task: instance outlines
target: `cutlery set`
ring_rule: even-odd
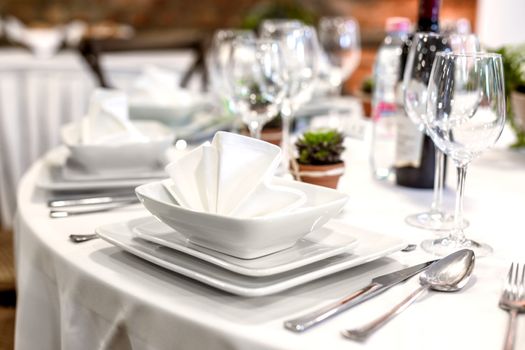
[[[360,342],[366,341],[372,334],[397,315],[403,311],[413,302],[430,289],[443,292],[452,292],[460,290],[468,283],[475,264],[475,256],[473,250],[463,249],[438,260],[429,261],[373,278],[369,284],[337,302],[284,322],[284,328],[294,332],[301,333],[322,322],[380,294],[393,286],[409,279],[415,275],[419,274],[420,287],[391,309],[376,319],[360,327],[353,329],[346,329],[341,332],[342,336],[348,339]],[[514,350],[518,314],[525,311],[525,265],[511,263],[504,289],[499,302],[499,307],[509,313],[509,320],[503,350]]]

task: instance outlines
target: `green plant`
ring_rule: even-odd
[[[517,46],[506,46],[494,51],[502,55],[504,75],[505,90],[506,94],[507,117],[510,124],[514,130],[518,141],[512,147],[525,147],[525,132],[520,129],[516,124],[512,109],[510,96],[514,90],[525,94],[525,45],[521,45]]]
[[[280,0],[274,0],[272,1],[266,1],[257,3],[253,8],[251,8],[243,20],[241,26],[246,29],[257,30],[261,22],[266,19],[273,19],[277,18],[282,19],[297,19],[307,24],[314,25],[318,19],[316,13],[305,8],[303,4],[296,0],[290,0],[286,1]]]
[[[373,77],[369,76],[362,81],[361,86],[361,91],[367,94],[372,94],[374,87],[374,82]]]
[[[298,151],[299,156],[297,160],[300,164],[309,165],[323,165],[339,163],[341,162],[341,155],[345,148],[344,148],[343,143],[344,137],[342,133],[334,129],[323,129],[319,130],[306,132],[296,141],[295,145]]]

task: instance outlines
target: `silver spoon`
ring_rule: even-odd
[[[96,234],[72,234],[68,236],[70,240],[75,243],[80,243],[88,241],[94,239],[98,238],[98,235]]]
[[[394,317],[403,311],[422,294],[429,289],[447,292],[451,292],[459,290],[466,285],[471,275],[475,261],[475,256],[473,250],[463,249],[447,256],[433,263],[428,269],[421,273],[420,278],[420,282],[421,286],[389,311],[375,320],[359,328],[341,331],[343,336],[350,339],[360,341],[365,341],[368,337]]]

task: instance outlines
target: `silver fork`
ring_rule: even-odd
[[[512,263],[510,267],[504,289],[499,302],[499,306],[503,309],[509,312],[509,319],[505,341],[503,349],[506,350],[512,350],[514,347],[515,336],[517,323],[517,314],[525,311],[525,266],[522,266],[520,275],[520,263]]]

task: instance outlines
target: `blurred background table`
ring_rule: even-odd
[[[3,227],[11,227],[12,221],[16,206],[16,189],[21,176],[35,160],[48,150],[60,144],[60,126],[72,121],[78,120],[86,113],[89,96],[96,85],[93,75],[77,51],[64,51],[49,60],[38,59],[24,49],[0,49],[0,222]],[[114,85],[124,89],[128,88],[147,63],[168,68],[183,75],[194,59],[194,54],[190,51],[179,51],[109,53],[101,56],[101,64],[109,79]]]

